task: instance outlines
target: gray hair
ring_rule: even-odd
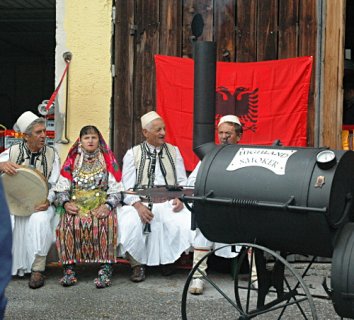
[[[36,125],[41,124],[45,125],[45,119],[42,117],[41,117],[37,119],[32,122],[26,129],[23,133],[29,135],[31,135],[33,130]]]

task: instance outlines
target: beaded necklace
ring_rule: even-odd
[[[104,164],[104,160],[102,154],[98,148],[94,153],[88,153],[82,149],[83,157],[81,166],[77,168],[73,171],[73,180],[77,188],[89,190],[90,189],[95,189],[102,185],[102,181],[106,174],[106,169]]]

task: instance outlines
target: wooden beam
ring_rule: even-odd
[[[272,60],[277,59],[278,55],[277,49],[278,17],[278,1],[274,0],[259,0],[257,10],[257,61]]]
[[[318,131],[315,130],[317,114],[321,111],[319,110],[315,110],[315,96],[320,90],[317,86],[315,75],[316,75],[316,57],[317,35],[317,25],[320,18],[318,15],[317,1],[313,0],[301,0],[299,3],[299,26],[298,49],[298,56],[313,56],[314,60],[313,59],[312,73],[309,96],[308,113],[308,131],[307,135],[308,141],[308,146],[315,146],[315,141],[320,140],[316,133]]]
[[[279,2],[279,21],[278,25],[279,30],[278,59],[292,58],[298,56],[299,36],[298,26],[299,16],[299,0],[283,0]]]
[[[180,1],[170,0],[160,0],[160,19],[159,54],[164,55],[181,56],[182,30],[182,4]]]
[[[121,166],[122,159],[127,149],[131,147],[134,143],[134,108],[133,104],[134,98],[134,93],[133,89],[134,81],[134,62],[136,49],[135,44],[134,27],[135,1],[116,0],[116,7],[115,36],[115,65],[114,90],[113,124],[114,124],[113,137],[113,149]]]
[[[214,15],[215,19],[214,24],[214,39],[217,45],[217,60],[220,61],[235,62],[235,52],[236,48],[235,41],[235,0],[219,0],[214,2]]]
[[[323,74],[323,98],[320,141],[320,145],[327,146],[334,149],[341,149],[342,116],[343,114],[343,84],[344,62],[344,47],[345,25],[345,0],[331,0],[326,2],[325,21],[324,53]]]
[[[236,34],[236,62],[253,62],[257,61],[257,45],[256,22],[257,0],[238,0],[236,8],[236,27],[237,25]]]

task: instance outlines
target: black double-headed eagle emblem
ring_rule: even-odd
[[[229,91],[227,87],[219,86],[216,91],[216,115],[217,119],[225,115],[232,114],[238,116],[243,126],[244,131],[250,130],[253,132],[255,132],[257,128],[258,112],[258,88],[254,89],[247,88],[243,87],[236,87],[233,93]]]

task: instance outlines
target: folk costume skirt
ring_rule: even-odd
[[[115,263],[117,259],[117,218],[115,211],[111,211],[107,217],[99,219],[90,214],[86,216],[63,214],[57,227],[56,232],[56,243],[60,261],[64,264],[68,264],[84,262],[101,263]]]

